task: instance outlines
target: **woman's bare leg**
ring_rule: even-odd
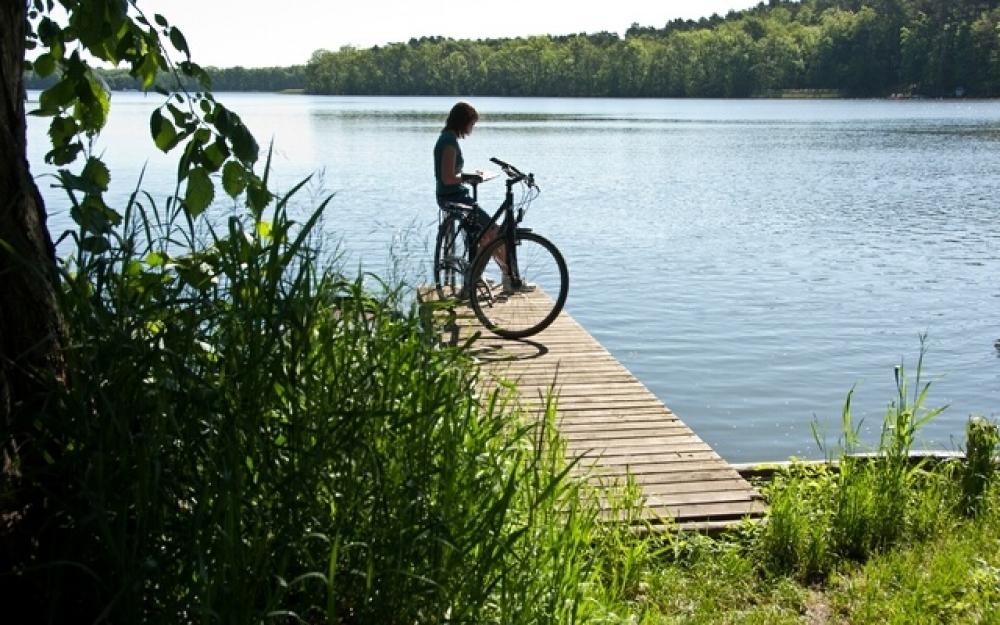
[[[505,246],[501,245],[495,250],[493,257],[501,269],[504,275],[509,275],[506,260],[506,253]],[[485,247],[500,236],[499,228],[496,225],[492,226],[483,234],[480,245],[480,249]]]

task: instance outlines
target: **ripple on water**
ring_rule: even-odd
[[[1000,197],[1000,103],[481,99],[476,102],[484,117],[463,147],[467,164],[488,169],[488,157],[498,156],[536,172],[544,191],[528,214],[528,224],[557,243],[570,264],[572,280],[568,310],[725,458],[738,462],[821,455],[812,438],[813,421],[835,441],[843,402],[853,385],[855,412],[872,438],[888,402],[894,397],[892,370],[902,360],[914,367],[922,333],[928,334],[927,375],[934,380],[929,402],[952,407],[925,430],[929,443],[950,446],[971,412],[995,416],[1000,407],[1000,359],[993,343],[1000,338],[1000,232],[995,198]],[[286,188],[314,170],[325,170],[316,187],[335,192],[324,225],[327,238],[341,241],[349,266],[386,267],[391,248],[401,263],[426,270],[427,239],[437,212],[431,194],[430,151],[451,98],[335,98],[228,95],[224,98],[259,136],[274,136],[278,150],[275,180]],[[151,102],[133,94],[115,94],[111,123],[102,148],[114,174],[112,196],[123,200],[132,190],[143,162],[149,161],[145,185],[159,198],[170,192],[173,166],[131,138],[146,135]],[[56,232],[67,226],[67,202],[43,184]],[[31,119],[31,162],[43,163],[45,120]],[[501,184],[481,188],[484,204],[495,207],[503,193]]]

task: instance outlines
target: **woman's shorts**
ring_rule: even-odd
[[[483,210],[478,205],[467,193],[463,195],[445,196],[437,196],[438,205],[443,209],[446,203],[459,203],[468,205],[472,208],[470,215],[477,226],[481,229],[486,228],[490,223],[490,215]]]

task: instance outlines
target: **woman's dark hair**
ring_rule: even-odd
[[[470,104],[466,102],[459,102],[452,107],[448,117],[444,129],[453,131],[459,138],[464,138],[466,134],[466,130],[470,121],[478,121],[479,115],[475,108]]]

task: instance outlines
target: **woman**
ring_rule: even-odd
[[[438,205],[443,207],[446,202],[455,202],[474,206],[479,224],[486,225],[489,221],[489,216],[476,205],[464,183],[482,180],[478,173],[462,174],[464,161],[458,139],[464,138],[470,134],[479,118],[478,112],[469,103],[459,102],[451,110],[434,148],[435,173]]]
[[[490,216],[478,206],[463,183],[483,181],[481,172],[473,173],[463,173],[464,161],[458,140],[467,137],[472,131],[479,118],[479,114],[473,106],[466,102],[459,102],[452,107],[445,124],[434,147],[434,155],[437,201],[442,209],[448,203],[459,203],[469,205],[472,210],[472,216],[480,228],[490,227],[481,238],[481,246],[485,246],[498,236],[499,231],[496,225],[490,225]],[[497,249],[494,258],[504,271],[504,289],[509,290],[509,280],[506,274],[503,247]]]

